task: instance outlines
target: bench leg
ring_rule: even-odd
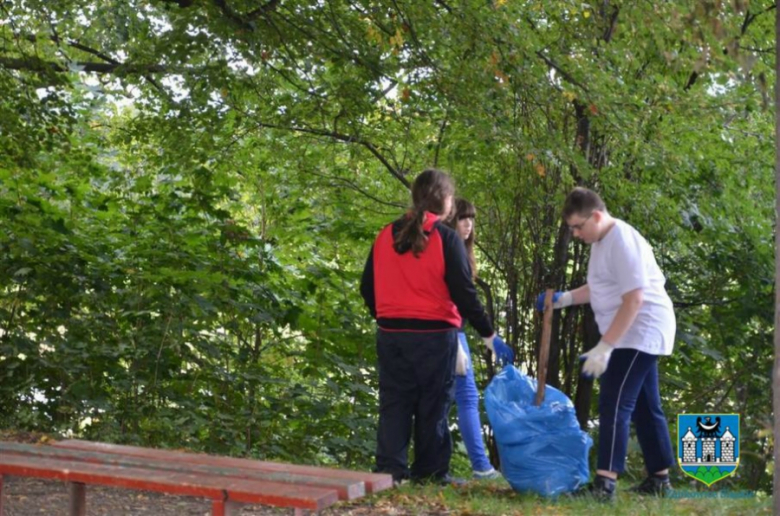
[[[76,482],[69,482],[70,510],[70,516],[86,516],[86,488],[85,484]]]
[[[0,516],[3,516],[3,484],[4,476],[0,474]]]
[[[239,509],[241,504],[231,501],[227,500],[213,500],[212,507],[212,516],[237,516],[239,513]]]

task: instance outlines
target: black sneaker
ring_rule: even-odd
[[[657,496],[662,497],[673,490],[668,477],[663,478],[653,475],[646,478],[643,482],[629,489],[629,491],[635,494]]]
[[[597,474],[593,481],[593,482],[572,493],[571,496],[577,498],[584,498],[589,497],[600,502],[613,502],[616,497],[616,489],[617,481]]]

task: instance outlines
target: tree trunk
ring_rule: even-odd
[[[589,417],[590,408],[593,389],[593,380],[581,378],[578,384],[574,403],[578,421],[582,430],[587,431],[587,424]],[[587,351],[593,348],[597,344],[601,337],[595,319],[593,312],[589,305],[584,305],[583,322],[583,339],[584,347],[583,351]],[[579,366],[575,368],[579,371]]]
[[[565,290],[566,265],[569,260],[569,246],[571,239],[571,233],[565,224],[560,223],[554,253],[554,263],[551,276],[545,283],[544,287],[559,290]],[[561,352],[561,343],[565,340],[561,322],[563,312],[559,310],[554,313],[553,332],[550,343],[547,379],[548,384],[559,389],[561,388],[560,360]]]
[[[775,229],[775,260],[776,264],[775,277],[775,330],[774,334],[775,358],[772,383],[773,387],[773,405],[774,421],[773,425],[774,443],[773,514],[780,514],[780,426],[778,419],[780,412],[780,268],[780,227],[777,223],[780,212],[780,109],[780,86],[775,82],[775,126],[776,166],[775,178],[776,198]],[[776,9],[775,29],[776,33],[776,56],[780,56],[780,15],[780,9]],[[775,59],[776,77],[780,77],[780,59]]]

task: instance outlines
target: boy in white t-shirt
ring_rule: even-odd
[[[664,288],[665,279],[646,240],[630,225],[610,215],[598,194],[585,188],[576,188],[568,196],[564,204],[563,217],[575,237],[591,245],[587,283],[577,289],[555,294],[553,308],[561,308],[572,305],[591,303],[602,338],[595,347],[583,355],[582,374],[601,379],[599,398],[599,433],[597,473],[593,483],[580,493],[588,493],[601,500],[614,500],[617,477],[625,467],[630,422],[634,421],[648,474],[647,480],[630,490],[642,494],[663,495],[672,489],[669,481],[668,468],[675,462],[667,423],[661,404],[658,379],[658,356],[672,354],[676,325],[672,303]],[[537,307],[543,310],[543,295],[539,296]]]

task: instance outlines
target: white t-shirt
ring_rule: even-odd
[[[615,224],[602,239],[591,246],[587,281],[590,291],[590,301],[600,332],[606,333],[613,321],[622,303],[622,295],[638,288],[643,288],[643,302],[635,320],[624,336],[615,344],[617,348],[630,348],[656,355],[670,355],[673,351],[676,323],[672,303],[664,288],[665,278],[656,261],[651,247],[641,234],[623,220],[615,219]]]

